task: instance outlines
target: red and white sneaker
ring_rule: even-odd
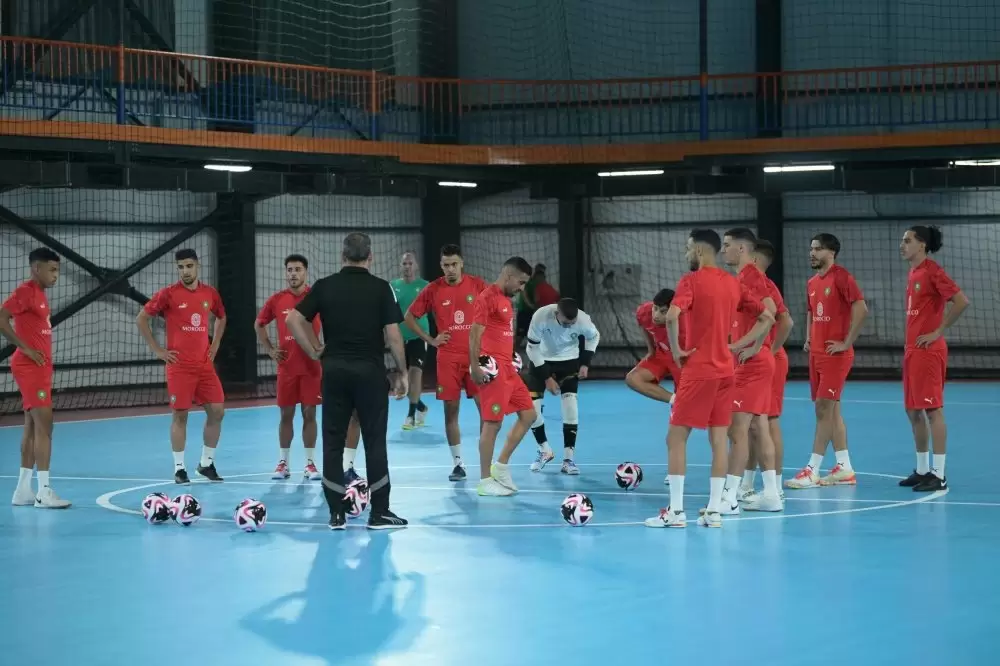
[[[843,464],[838,463],[831,469],[829,474],[821,478],[819,482],[821,486],[850,485],[857,485],[856,475],[853,469],[845,468]]]
[[[784,484],[787,489],[802,489],[818,487],[820,484],[820,477],[811,467],[807,466],[800,470],[792,479],[786,480]]]
[[[288,479],[290,476],[290,471],[287,462],[283,460],[280,460],[273,473],[271,478],[274,480],[279,480]]]
[[[321,479],[321,475],[319,471],[314,463],[310,461],[304,468],[304,479],[306,480],[313,481]]]

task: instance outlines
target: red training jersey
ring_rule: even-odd
[[[29,348],[39,351],[45,358],[44,368],[51,372],[52,364],[52,329],[50,319],[50,309],[45,291],[35,280],[29,280],[18,286],[3,304],[3,308],[13,315],[15,333]],[[18,348],[14,353],[11,362],[12,367],[17,366],[40,368]]]
[[[460,356],[467,359],[469,352],[469,334],[474,315],[474,306],[480,294],[489,286],[482,278],[472,275],[464,275],[457,285],[449,285],[443,276],[429,283],[418,295],[407,311],[418,319],[429,313],[433,315],[438,332],[448,331],[452,335],[448,341],[437,348],[439,355]]]
[[[916,337],[936,331],[942,325],[946,303],[960,292],[960,288],[938,263],[928,258],[910,270],[907,289],[907,312],[905,334],[905,347],[910,348],[916,347]],[[948,346],[942,336],[927,347],[931,349],[943,349]]]
[[[638,325],[652,335],[654,342],[657,351],[670,354],[669,339],[665,325],[658,325],[653,322],[652,314],[654,305],[652,301],[648,301],[643,303],[637,308],[635,316]],[[678,338],[678,342],[683,350],[687,348],[686,337],[686,318],[682,316],[679,321]]]
[[[179,282],[158,291],[144,307],[146,313],[153,316],[162,315],[166,321],[167,349],[177,352],[177,366],[199,366],[208,363],[208,351],[210,344],[208,329],[208,314],[211,313],[218,318],[224,318],[226,314],[221,298],[213,287],[200,283],[193,289],[189,289]]]
[[[729,336],[737,310],[757,318],[764,310],[763,304],[756,298],[734,277],[725,271],[716,267],[706,267],[684,275],[678,283],[672,305],[680,309],[687,320],[687,334],[695,350],[683,363],[683,375],[685,380],[693,379],[698,380],[725,378],[734,375],[733,356],[729,348]]]
[[[775,303],[776,307],[776,318],[779,316],[788,312],[787,307],[777,286],[771,279],[764,274],[765,283],[767,288],[767,293]],[[773,348],[773,345],[776,338],[778,325],[777,327],[777,322],[771,329],[767,337],[766,343],[769,348]]]
[[[492,356],[497,362],[509,362],[513,360],[514,328],[515,319],[513,306],[510,297],[506,296],[500,288],[495,285],[489,285],[479,296],[475,302],[473,323],[485,326],[481,341],[480,354]]]
[[[852,303],[865,299],[853,276],[844,268],[835,264],[824,274],[817,274],[810,278],[807,284],[807,309],[810,315],[810,355],[827,355],[826,346],[827,341],[844,341],[850,329]]]
[[[767,286],[767,278],[754,264],[747,264],[739,271],[737,278],[742,288],[746,290],[753,299],[760,301],[771,296]],[[736,310],[732,325],[732,331],[731,342],[736,342],[748,333],[756,324],[759,313],[752,313],[746,310]],[[770,344],[773,339],[770,331],[762,344],[762,349],[770,349]]]
[[[317,375],[321,373],[321,363],[309,357],[296,341],[287,326],[286,317],[305,297],[310,290],[308,286],[297,295],[288,289],[273,294],[258,313],[256,321],[261,326],[266,326],[273,321],[277,320],[277,347],[286,353],[285,358],[278,362],[278,372],[292,376]],[[318,338],[321,328],[321,322],[318,316],[312,320],[313,330]]]

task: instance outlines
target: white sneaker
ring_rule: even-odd
[[[428,410],[422,411],[417,410],[414,421],[414,427],[418,428],[426,426],[425,422]]]
[[[714,512],[708,512],[707,509],[701,511],[698,521],[699,526],[714,528],[722,528],[722,522],[720,513]]]
[[[38,494],[35,499],[34,505],[36,508],[59,509],[64,509],[71,506],[71,502],[58,497],[50,487],[46,487],[39,490]]]
[[[742,510],[748,511],[779,512],[783,510],[783,505],[780,498],[776,493],[772,495],[768,495],[764,493],[760,493],[748,498],[742,503]]]
[[[673,511],[668,507],[660,510],[659,515],[646,519],[644,522],[645,526],[652,528],[685,528],[687,524],[686,514],[682,511]]]
[[[412,430],[416,427],[415,425],[415,421],[414,417],[407,417],[404,421],[402,428],[404,430]]]
[[[29,482],[28,486],[19,486],[16,488],[12,498],[12,506],[34,506],[36,497]]]
[[[741,486],[738,491],[738,501],[743,502],[757,494],[756,490],[752,487],[745,487]]]
[[[565,459],[562,465],[560,470],[562,474],[573,475],[579,475],[580,472],[578,467],[573,460],[569,459]]]
[[[518,488],[513,481],[508,465],[493,464],[491,467],[491,477],[501,485],[517,493]]]
[[[486,479],[482,479],[477,486],[477,493],[481,496],[510,496],[515,494],[515,491],[502,485],[494,478],[491,477]]]
[[[555,459],[554,452],[547,446],[538,450],[535,461],[531,464],[530,469],[533,472],[539,472],[550,462]]]
[[[785,488],[794,489],[804,489],[818,487],[820,484],[820,478],[816,471],[807,466],[800,470],[792,479],[786,480],[784,484]]]

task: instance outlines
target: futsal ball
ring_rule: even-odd
[[[626,490],[632,490],[639,486],[643,479],[643,472],[639,464],[631,462],[624,462],[617,467],[615,474],[615,478],[618,486]]]
[[[564,521],[573,526],[581,526],[587,524],[593,516],[594,512],[594,507],[592,502],[585,494],[579,493],[574,493],[565,498],[561,506],[561,513]]]
[[[496,361],[492,356],[486,355],[482,355],[477,359],[481,370],[483,371],[487,378],[487,383],[495,379],[499,373],[499,367]]]
[[[351,482],[346,488],[344,496],[344,509],[346,514],[351,517],[359,517],[366,509],[370,501],[370,490],[367,481],[362,477]]]
[[[191,525],[199,520],[202,514],[202,507],[196,498],[189,494],[183,494],[174,498],[171,505],[171,515],[173,519],[181,525],[186,527]]]
[[[261,502],[252,498],[246,498],[236,508],[234,512],[234,520],[239,528],[246,532],[253,532],[264,527],[267,517],[267,513],[265,505]]]
[[[518,353],[514,352],[513,358],[512,360],[512,364],[516,372],[520,373],[522,369],[523,365],[522,359]]]
[[[168,496],[163,493],[157,492],[148,495],[144,498],[141,507],[143,517],[149,524],[161,524],[167,522],[171,517],[171,501]]]

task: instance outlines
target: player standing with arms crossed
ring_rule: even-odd
[[[536,459],[531,466],[531,471],[538,472],[555,457],[548,443],[544,426],[543,407],[545,389],[554,395],[560,395],[564,445],[564,460],[560,471],[564,474],[579,475],[579,470],[574,461],[578,424],[578,405],[577,396],[579,380],[588,378],[590,364],[600,340],[600,335],[589,314],[580,310],[573,298],[563,298],[556,304],[549,304],[535,310],[528,327],[526,353],[530,362],[529,374],[527,383],[536,414],[536,419],[531,428],[539,449]],[[584,350],[580,350],[580,337],[584,338]]]
[[[197,473],[211,481],[221,482],[214,460],[224,414],[224,391],[213,364],[226,327],[226,311],[217,290],[199,281],[199,260],[194,249],[181,249],[174,254],[180,281],[157,292],[138,314],[137,325],[142,336],[156,356],[165,363],[166,382],[173,414],[170,430],[170,438],[174,461],[174,477],[177,484],[190,483],[184,460],[188,414],[193,404],[205,406],[206,418],[203,434],[203,448]],[[164,316],[166,324],[166,348],[162,347],[151,332],[151,317]],[[211,342],[208,333],[208,317],[210,313],[216,318]]]
[[[954,324],[969,305],[969,300],[943,268],[927,256],[940,250],[943,244],[943,234],[938,227],[914,226],[905,231],[900,247],[901,256],[910,266],[907,289],[906,337],[903,365],[904,405],[913,431],[917,461],[917,468],[908,478],[899,482],[900,486],[909,487],[918,492],[933,492],[947,489],[945,466],[947,429],[943,410],[948,348],[942,333]],[[929,460],[928,446],[929,434],[933,439],[933,461]],[[952,305],[945,312],[947,302]]]
[[[402,428],[408,430],[424,426],[428,409],[421,399],[423,384],[422,372],[427,350],[427,343],[407,326],[400,326],[404,343],[409,385],[409,408],[407,417]],[[400,263],[401,277],[390,282],[401,310],[405,313],[416,299],[421,291],[428,286],[429,282],[419,277],[415,252],[407,251],[402,256]],[[424,333],[428,333],[429,329],[427,315],[417,319],[417,324]]]
[[[279,433],[279,461],[272,476],[274,480],[286,479],[291,476],[289,467],[291,442],[294,436],[294,418],[296,406],[301,405],[302,423],[302,438],[305,456],[304,479],[319,480],[321,475],[314,462],[317,436],[316,407],[322,403],[322,367],[319,361],[311,359],[297,343],[286,323],[287,316],[308,294],[308,260],[303,255],[293,254],[285,258],[285,278],[288,288],[272,295],[260,311],[254,324],[257,339],[277,365],[277,404],[280,410]],[[272,344],[268,335],[267,326],[276,319],[278,346]],[[311,323],[317,337],[322,327],[318,317]]]
[[[463,274],[464,264],[459,246],[450,244],[442,247],[440,253],[443,276],[435,280],[422,290],[406,312],[403,321],[411,331],[437,350],[436,370],[437,386],[437,399],[443,402],[445,418],[445,430],[454,466],[449,476],[449,481],[463,481],[467,476],[461,454],[461,433],[458,421],[461,393],[464,388],[467,397],[475,398],[479,390],[471,378],[469,362],[469,338],[477,297],[489,286],[481,277]],[[420,328],[417,320],[429,313],[433,313],[438,334],[435,338]]]
[[[536,418],[535,410],[527,387],[513,365],[515,326],[515,311],[511,298],[519,292],[530,277],[531,267],[522,257],[512,257],[505,262],[497,280],[476,298],[474,318],[469,337],[469,360],[472,379],[480,386],[479,405],[482,422],[479,443],[480,467],[480,481],[476,491],[482,496],[511,496],[518,490],[512,479],[508,465],[511,456]],[[512,413],[517,413],[517,420],[508,433],[505,444],[497,459],[496,465],[492,463],[496,440],[505,416]],[[478,360],[483,355],[492,357],[497,366],[497,375],[489,382]]]
[[[30,278],[17,287],[0,308],[0,331],[16,348],[11,361],[11,371],[21,393],[25,420],[21,443],[21,462],[17,485],[11,502],[15,506],[34,506],[38,508],[61,509],[70,507],[72,502],[59,498],[51,487],[49,477],[52,448],[53,414],[52,398],[53,370],[51,312],[45,291],[57,284],[60,268],[60,257],[51,249],[42,247],[29,252]],[[37,467],[38,487],[37,493],[32,490],[31,477]]]
[[[804,350],[809,352],[809,364],[811,396],[815,404],[816,426],[813,451],[809,463],[784,485],[790,489],[812,488],[821,485],[855,485],[856,477],[848,454],[846,425],[841,412],[841,400],[843,389],[854,359],[853,347],[868,312],[863,293],[850,273],[835,262],[842,245],[833,234],[819,233],[811,240],[810,265],[817,273],[807,283],[807,307],[810,323],[807,329]],[[820,469],[827,445],[832,440],[837,462],[827,477],[820,478]]]
[[[669,344],[675,363],[683,368],[683,377],[674,401],[667,438],[670,476],[670,505],[644,522],[647,527],[664,528],[686,528],[686,515],[684,509],[684,489],[686,466],[686,445],[692,429],[707,429],[712,455],[709,503],[697,522],[701,526],[718,528],[722,526],[720,511],[728,464],[727,432],[731,423],[734,367],[733,356],[729,346],[729,336],[736,313],[743,312],[758,317],[752,333],[762,335],[773,322],[773,317],[759,301],[752,298],[734,277],[716,266],[716,256],[721,250],[721,240],[715,230],[697,229],[691,232],[687,242],[686,257],[693,272],[681,278],[666,316]],[[679,322],[682,312],[687,321],[688,339],[697,343],[693,349],[682,349],[679,340]]]

